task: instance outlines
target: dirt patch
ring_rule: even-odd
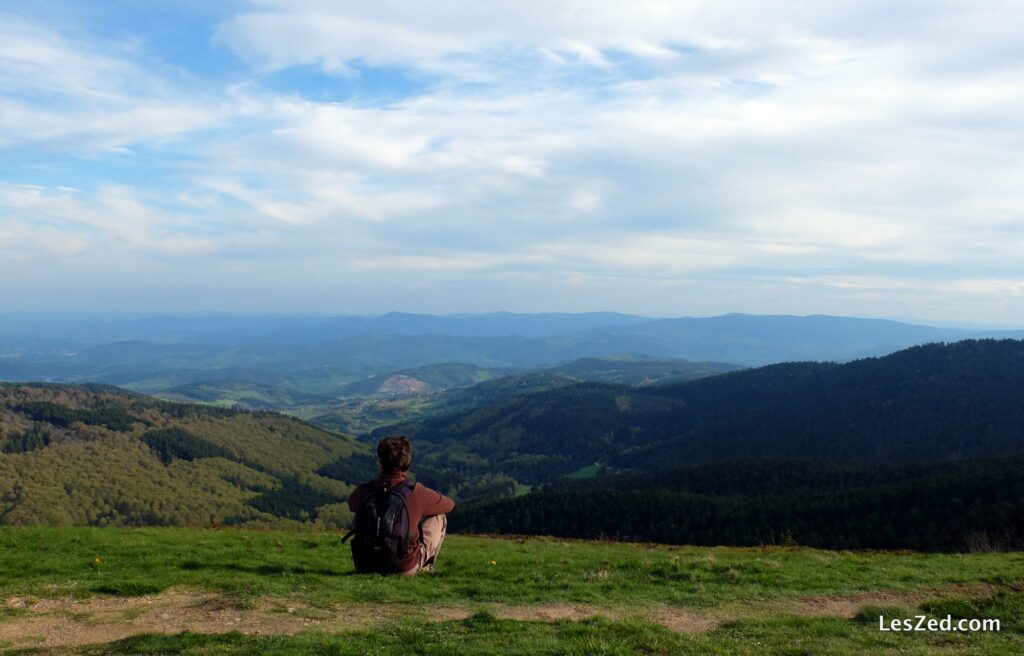
[[[740,617],[717,609],[700,610],[666,606],[661,606],[649,609],[641,618],[651,622],[659,624],[673,631],[683,633],[701,633],[713,630],[725,623]]]
[[[813,617],[832,617],[853,618],[864,606],[893,606],[914,608],[926,601],[946,597],[982,598],[992,595],[1004,586],[985,584],[966,585],[914,590],[885,590],[846,595],[822,595],[774,599],[769,601],[704,609],[685,608],[660,604],[654,604],[642,609],[605,608],[578,604],[542,604],[517,606],[497,605],[482,605],[471,608],[460,606],[445,606],[430,609],[429,618],[435,621],[449,621],[467,619],[475,610],[486,610],[498,618],[526,621],[544,621],[577,620],[595,617],[603,617],[614,620],[637,619],[661,625],[673,631],[683,633],[700,633],[713,630],[726,623],[746,618],[794,615]]]
[[[133,597],[94,597],[82,600],[65,598],[37,599],[22,596],[6,599],[6,607],[20,611],[13,617],[0,621],[0,644],[10,647],[60,648],[110,642],[143,633],[221,633],[235,631],[250,634],[293,635],[310,629],[331,632],[369,626],[410,612],[409,606],[348,604],[331,609],[310,608],[287,600],[264,598],[254,607],[222,594],[176,588],[157,595]],[[599,616],[614,620],[637,619],[659,624],[679,633],[709,632],[727,622],[745,618],[785,615],[852,617],[865,605],[914,607],[927,600],[948,596],[979,598],[993,594],[1000,586],[977,584],[923,590],[877,591],[851,595],[825,595],[773,600],[755,604],[707,609],[690,609],[658,604],[639,609],[618,609],[566,603],[511,606],[496,604],[438,606],[412,609],[432,621],[457,621],[483,610],[499,618],[523,621],[544,621],[579,620]]]
[[[545,621],[549,622],[563,620],[578,620],[598,616],[603,616],[615,619],[620,615],[613,610],[596,608],[584,605],[562,604],[543,604],[543,605],[508,607],[500,607],[493,612],[499,618],[523,621]]]
[[[472,611],[468,608],[463,606],[438,606],[429,608],[429,620],[441,622],[448,621],[458,621],[466,619],[472,615]],[[477,610],[484,610],[483,607]]]
[[[472,606],[452,605],[437,606],[426,608],[426,618],[431,621],[440,622],[465,620],[477,612],[484,611],[500,619],[523,621],[541,621],[550,622],[562,620],[577,620],[600,616],[612,619],[621,619],[624,615],[616,609],[604,608],[578,604],[560,603],[556,604],[540,604],[513,606],[498,604],[480,604]]]
[[[1001,587],[997,585],[979,583],[975,584],[916,590],[888,590],[867,592],[851,595],[834,595],[806,596],[797,599],[785,609],[788,613],[812,616],[828,616],[852,618],[865,606],[888,606],[913,608],[928,600],[946,597],[982,598],[995,594]]]
[[[233,631],[256,634],[295,634],[314,626],[317,621],[299,616],[294,608],[291,613],[285,608],[283,612],[267,607],[252,609],[239,608],[235,600],[222,595],[184,590],[173,590],[161,594],[138,597],[97,597],[81,600],[63,598],[34,600],[18,596],[7,601],[9,607],[23,609],[25,614],[0,623],[0,642],[15,646],[59,647],[109,642],[142,633],[175,633],[183,631],[218,633]]]
[[[499,605],[483,605],[472,608],[460,606],[445,606],[430,609],[428,617],[433,621],[450,621],[467,619],[476,611],[484,610],[498,618],[522,621],[540,621],[549,622],[565,620],[577,620],[599,617],[615,620],[638,619],[662,625],[674,631],[686,633],[694,633],[712,630],[731,618],[712,611],[680,608],[663,605],[653,605],[645,609],[627,610],[578,604],[560,603],[515,606]]]

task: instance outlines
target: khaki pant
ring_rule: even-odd
[[[420,522],[420,541],[419,546],[420,558],[417,568],[405,573],[410,576],[421,570],[431,571],[446,535],[447,525],[446,515],[442,514],[425,518]]]

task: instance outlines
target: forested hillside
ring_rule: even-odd
[[[373,436],[403,432],[414,439],[420,452],[419,470],[440,484],[453,484],[475,476],[501,479],[513,490],[516,483],[542,485],[594,463],[610,469],[652,469],[674,464],[768,457],[864,461],[930,461],[1024,453],[1024,342],[983,340],[915,347],[886,357],[866,359],[845,364],[789,363],[730,373],[675,385],[640,387],[586,384],[524,395],[456,414],[377,429]]]
[[[345,525],[351,515],[343,504],[352,482],[328,478],[315,473],[325,464],[368,452],[367,448],[351,438],[337,436],[288,417],[158,401],[110,387],[37,384],[0,384],[0,524],[127,525],[279,524],[290,521],[314,522],[321,525]]]
[[[605,475],[586,480],[564,480],[543,490],[518,498],[469,504],[452,516],[451,529],[493,533],[539,534],[578,538],[610,538],[682,544],[726,545],[797,544],[834,549],[907,548],[918,550],[1024,549],[1024,458],[1018,457],[921,464],[835,463],[801,460],[758,460],[683,466],[639,474]]]

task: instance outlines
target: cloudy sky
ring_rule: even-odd
[[[727,312],[837,314],[1024,325],[1024,10],[1018,2],[703,2],[647,1],[340,2],[323,0],[55,2],[0,4],[0,307],[9,310],[204,310],[371,313],[398,310],[427,312],[616,310],[658,316],[709,315]]]

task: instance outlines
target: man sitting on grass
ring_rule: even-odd
[[[446,514],[454,508],[454,501],[445,495],[407,479],[406,474],[411,464],[411,444],[404,436],[391,436],[380,440],[377,449],[380,471],[376,479],[360,485],[349,496],[349,507],[356,515],[353,529],[345,539],[355,536],[351,546],[356,571],[370,573],[413,575],[422,570],[431,571],[445,537],[447,525]]]

